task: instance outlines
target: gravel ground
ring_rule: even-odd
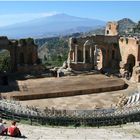
[[[125,125],[124,125],[120,127],[120,126],[94,128],[86,127],[75,128],[71,127],[50,127],[36,126],[32,126],[23,124],[19,124],[18,126],[25,137],[26,138],[12,138],[8,136],[0,136],[0,140],[40,140],[139,140],[140,138],[140,126],[138,123],[132,124],[133,123]]]

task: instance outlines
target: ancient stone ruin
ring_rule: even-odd
[[[39,65],[37,65],[38,62],[37,47],[34,43],[34,40],[30,38],[26,39],[14,40],[10,40],[6,37],[0,37],[0,49],[4,49],[9,51],[11,59],[11,71],[14,72],[27,72],[33,70],[39,69]]]
[[[120,37],[118,33],[118,24],[114,22],[109,22],[106,27],[105,34],[106,35],[96,35],[83,37],[75,38],[70,38],[69,41],[69,49],[68,62],[68,66],[70,69],[77,70],[90,70],[94,69],[107,72],[120,72],[122,76],[124,76],[128,77],[132,80],[138,82],[140,82],[140,39],[137,37]]]

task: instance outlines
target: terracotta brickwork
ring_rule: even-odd
[[[113,36],[118,35],[118,23],[116,22],[108,22],[106,26],[105,33],[106,36],[110,35],[108,36]]]
[[[134,81],[140,82],[140,39],[136,37],[120,37],[118,34],[118,24],[114,22],[109,22],[106,27],[105,34],[106,35],[98,35],[82,37],[74,38],[70,38],[69,41],[69,48],[68,63],[68,67],[74,70],[90,70],[94,69],[101,70],[107,70],[108,72],[113,71],[120,72],[122,76],[126,76],[131,78]]]
[[[118,44],[118,36],[108,36],[100,35],[96,35],[94,36],[86,37],[74,38],[70,38],[69,43],[70,48],[68,62],[69,67],[76,70],[90,70],[95,68],[99,69],[99,67],[105,68],[109,68],[112,67],[112,69],[118,69],[119,65],[120,58],[120,54]],[[73,56],[73,59],[71,59],[72,57],[70,56]]]
[[[140,72],[140,53],[139,55],[140,51],[140,42],[139,38],[133,37],[120,37],[119,41],[119,45],[121,54],[120,71],[122,74],[126,72],[127,71],[131,72],[130,73],[131,76],[132,74],[132,79],[135,81],[140,82],[139,80]]]
[[[34,43],[34,40],[30,38],[26,39],[14,40],[10,40],[6,37],[0,37],[0,49],[5,49],[9,51],[10,52],[11,62],[11,70],[14,72],[19,70],[20,69],[25,67],[27,70],[27,66],[28,66],[32,67],[30,66],[36,65],[38,57],[37,54],[37,47]]]

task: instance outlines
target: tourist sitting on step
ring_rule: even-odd
[[[8,134],[13,137],[20,137],[21,135],[21,133],[19,129],[16,125],[16,121],[14,121],[10,124],[12,124],[8,129]]]
[[[7,130],[8,130],[4,125],[4,124],[1,118],[0,119],[0,135],[2,135],[7,134]]]

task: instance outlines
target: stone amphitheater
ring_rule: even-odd
[[[12,118],[20,121],[22,118],[26,120],[30,119],[32,115],[35,117],[31,119],[36,119],[37,120],[32,120],[32,125],[19,123],[18,126],[22,133],[22,137],[17,139],[41,140],[47,140],[45,139],[52,140],[92,140],[97,139],[106,140],[114,140],[118,139],[127,140],[136,140],[140,139],[140,129],[139,125],[140,101],[140,93],[136,92],[136,93],[126,98],[125,96],[121,96],[120,104],[121,101],[121,109],[120,107],[105,109],[84,110],[58,110],[54,108],[49,108],[43,109],[33,106],[23,106],[21,102],[19,101],[4,99],[0,99],[0,108],[1,116],[6,119],[7,125],[6,123],[6,127],[10,125],[10,121],[7,120]],[[84,122],[89,118],[93,118],[93,126],[97,127],[90,127],[91,125]],[[8,136],[0,136],[1,140],[16,140]],[[75,118],[74,122],[69,122],[69,119],[65,120],[68,117]],[[50,119],[52,118],[54,119],[47,121],[46,119],[42,121],[39,119],[43,117]],[[46,121],[50,126],[41,126]],[[54,117],[59,118],[66,118],[62,120],[56,119],[55,121]],[[64,124],[64,122],[68,122],[74,125],[70,125]],[[36,126],[35,122],[39,122],[41,125]],[[118,122],[119,118],[123,122]],[[60,125],[65,125],[68,127],[63,127]],[[115,121],[118,121],[113,127]],[[118,120],[114,117],[118,116]],[[95,122],[94,118],[98,119]],[[105,125],[112,125],[110,126],[103,126]],[[119,117],[123,115],[123,118]],[[57,124],[58,120],[60,124]],[[76,123],[82,123],[79,125]],[[103,116],[104,120],[101,119]],[[130,116],[133,114],[134,116]],[[82,127],[78,127],[81,125]],[[85,125],[87,127],[83,127]],[[96,124],[99,123],[100,125]]]
[[[92,140],[96,139],[107,140],[113,139],[112,140],[120,139],[125,140],[134,140],[140,139],[140,129],[139,125],[140,111],[140,95],[139,91],[140,87],[139,83],[133,83],[126,80],[123,82],[121,84],[127,83],[129,87],[114,91],[105,91],[101,93],[92,93],[84,95],[69,96],[65,97],[64,96],[49,98],[45,99],[25,100],[18,101],[14,99],[11,99],[15,93],[11,92],[10,97],[6,98],[7,93],[1,93],[0,107],[1,117],[6,120],[8,127],[11,122],[7,121],[13,119],[19,121],[18,126],[21,131],[23,136],[21,138],[17,138],[16,139],[43,140],[81,140]],[[38,81],[29,79],[25,81],[19,81],[19,85],[21,85],[21,93],[15,95],[21,94],[22,97],[26,91],[29,95],[33,88],[37,89],[37,94],[39,90],[38,84],[44,87],[46,79],[38,79]],[[72,77],[66,77],[64,78],[51,78],[47,79],[49,83],[52,81],[62,80],[66,81]],[[95,77],[92,75],[85,75],[84,79],[96,79],[105,75],[95,75]],[[8,136],[0,136],[1,140],[14,140],[15,138],[12,138]],[[83,80],[83,75],[79,75],[76,79],[78,79],[76,82]],[[54,88],[56,91],[61,89],[56,89],[54,85]],[[26,122],[27,120],[28,124],[21,123]],[[106,78],[111,80],[110,77],[106,77]],[[89,81],[83,81],[88,83],[89,85]],[[29,85],[35,85],[32,87]],[[118,83],[120,84],[120,81]],[[74,87],[74,85],[71,86]]]
[[[16,46],[16,53],[13,48],[13,58],[12,69],[18,73],[23,73],[28,72],[29,74],[26,79],[17,79],[14,81],[8,81],[8,85],[3,86],[1,84],[5,84],[5,76],[2,75],[0,80],[0,117],[6,120],[8,126],[10,122],[7,120],[15,120],[19,122],[18,127],[21,129],[23,137],[17,139],[41,140],[52,139],[76,140],[105,139],[140,139],[140,129],[139,125],[140,119],[140,65],[140,55],[139,46],[140,42],[139,38],[133,37],[118,37],[117,24],[113,22],[108,22],[105,35],[97,35],[88,37],[72,38],[69,39],[69,49],[68,59],[65,65],[58,70],[54,69],[53,73],[59,77],[46,76],[45,78],[33,77],[29,76],[36,73],[40,75],[43,70],[41,65],[36,65],[37,57],[37,53],[36,46],[32,39],[22,40],[17,41],[13,40],[11,41],[4,37],[1,38],[0,47],[11,48],[11,46]],[[0,136],[1,139],[15,139],[8,136]],[[30,53],[26,54],[27,50],[23,50],[29,45],[30,47]],[[18,57],[19,61],[15,61]],[[29,56],[32,56],[31,60]]]

